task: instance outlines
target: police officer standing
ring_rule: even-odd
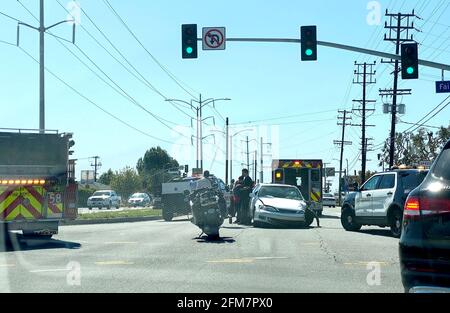
[[[250,200],[249,197],[254,185],[253,181],[249,175],[249,173],[248,169],[243,169],[242,172],[242,187],[240,190],[240,203],[238,213],[238,221],[242,224],[248,224],[250,223],[249,208],[249,204]]]

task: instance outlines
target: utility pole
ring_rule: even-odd
[[[64,23],[73,22],[73,32],[72,43],[75,44],[75,24],[76,24],[74,20],[65,20],[57,23],[48,27],[45,27],[45,19],[44,4],[44,0],[40,0],[40,12],[39,27],[35,27],[25,23],[19,21],[17,29],[17,46],[21,45],[20,44],[20,25],[22,25],[35,30],[39,32],[39,49],[40,53],[39,62],[39,82],[40,80],[39,89],[39,131],[41,134],[45,133],[45,33],[52,28],[59,25]]]
[[[45,133],[45,33],[44,14],[44,0],[40,0],[40,25],[39,29],[40,37],[40,94],[39,117],[39,127],[40,133]]]
[[[94,159],[94,163],[90,165],[93,167],[94,167],[94,182],[97,182],[98,171],[99,169],[102,165],[99,161],[100,157],[99,156],[98,156],[91,157]]]
[[[389,24],[385,22],[385,29],[389,29],[389,35],[385,34],[384,40],[392,42],[396,45],[396,55],[400,55],[400,48],[402,43],[410,42],[414,42],[413,35],[410,35],[410,30],[415,30],[414,23],[409,21],[415,18],[416,16],[413,9],[412,14],[405,14],[399,13],[395,14],[389,13],[387,9],[385,16],[390,18]],[[394,76],[393,89],[389,90],[380,90],[380,96],[392,96],[391,121],[391,128],[389,144],[390,148],[389,153],[389,165],[391,169],[394,165],[395,151],[395,141],[397,117],[397,96],[407,94],[411,94],[411,90],[409,89],[398,90],[398,75],[400,71],[399,62],[400,63],[398,59],[382,63],[387,63],[394,64]],[[394,32],[396,36],[392,36]],[[406,21],[406,24],[403,22]]]
[[[345,130],[346,126],[352,126],[350,125],[352,124],[347,121],[351,121],[352,118],[347,115],[351,113],[350,111],[345,110],[343,111],[338,111],[339,114],[343,114],[343,116],[339,116],[338,119],[338,125],[342,126],[342,133],[341,140],[339,141],[334,141],[334,144],[340,145],[340,158],[339,179],[339,190],[338,188],[339,196],[339,202],[338,202],[341,206],[342,196],[342,176],[343,168],[344,146],[346,145],[350,145],[353,143],[349,141],[345,141]]]
[[[374,109],[368,109],[367,106],[368,104],[377,102],[374,100],[367,100],[367,85],[374,84],[377,82],[373,78],[377,72],[373,70],[373,66],[376,65],[376,62],[370,64],[366,63],[359,64],[355,61],[355,65],[357,68],[354,72],[356,77],[352,83],[362,85],[363,89],[363,100],[353,100],[354,104],[356,102],[360,104],[362,108],[353,109],[353,113],[359,112],[362,119],[362,125],[352,125],[355,126],[360,126],[362,129],[362,136],[361,140],[362,152],[362,160],[361,181],[364,182],[366,177],[366,168],[367,156],[365,147],[366,139],[366,128],[374,125],[366,125],[367,112],[374,112]]]
[[[261,137],[260,140],[260,168],[261,166],[260,173],[260,183],[263,183],[264,167],[263,168],[264,158],[264,152],[263,147],[264,143],[263,141],[263,137]]]
[[[261,137],[260,140],[260,155],[261,153],[260,160],[260,183],[263,183],[264,181],[264,156],[267,156],[271,154],[264,154],[264,149],[263,149],[265,145],[270,146],[272,146],[272,143],[266,142],[266,144],[263,140],[263,137]]]
[[[247,159],[247,168],[249,171],[250,164],[249,157],[250,153],[249,150],[249,138],[247,135],[246,140],[246,149],[247,153],[246,151]]]
[[[226,143],[226,152],[225,171],[225,185],[228,186],[229,184],[229,176],[228,178],[229,170],[229,119],[227,116],[226,121],[226,133],[225,137]]]
[[[255,150],[254,155],[254,179],[256,183],[257,177],[257,150]]]

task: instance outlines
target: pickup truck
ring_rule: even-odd
[[[89,210],[92,210],[93,207],[98,207],[100,210],[104,207],[108,208],[106,209],[111,209],[113,207],[119,209],[121,202],[121,197],[117,195],[115,191],[111,190],[102,190],[100,191],[96,191],[92,196],[88,198],[87,203]]]

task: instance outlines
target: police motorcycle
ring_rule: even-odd
[[[227,216],[225,200],[222,194],[218,189],[213,187],[204,189],[195,190],[190,193],[187,190],[185,193],[187,197],[189,197],[192,214],[193,217],[191,222],[202,230],[202,233],[199,237],[204,233],[210,238],[220,238],[219,231],[221,226],[224,222],[224,220]]]

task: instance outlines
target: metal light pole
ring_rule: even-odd
[[[73,22],[73,32],[72,43],[75,43],[75,20],[65,20],[57,23],[46,28],[45,25],[44,0],[40,0],[40,14],[39,27],[35,27],[25,23],[19,21],[17,28],[17,46],[19,46],[20,30],[20,25],[26,26],[39,32],[39,49],[40,53],[39,62],[39,79],[40,83],[39,90],[39,133],[45,133],[45,33],[50,29],[63,23]]]
[[[203,101],[202,96],[200,93],[199,99],[193,99],[189,102],[183,100],[175,99],[167,99],[164,101],[173,102],[180,102],[186,104],[193,110],[197,112],[197,154],[197,168],[200,168],[203,173],[203,139],[207,137],[203,137],[203,131],[202,126],[204,121],[210,118],[214,118],[211,116],[203,119],[202,114],[202,110],[204,107],[216,102],[217,101],[231,101],[231,98],[217,98],[219,99],[210,98]],[[198,106],[195,106],[191,103],[194,102],[198,104]]]

